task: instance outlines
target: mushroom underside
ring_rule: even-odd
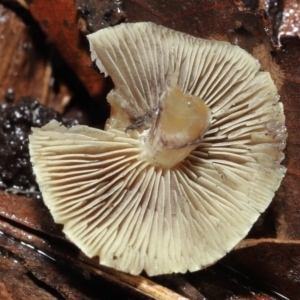
[[[108,98],[113,110],[105,130],[97,130],[83,125],[67,129],[55,120],[41,128],[34,128],[30,140],[31,159],[44,200],[56,222],[63,224],[65,235],[90,257],[98,256],[101,264],[137,275],[144,270],[150,275],[155,275],[176,272],[196,271],[217,261],[235,246],[249,231],[253,224],[270,203],[285,173],[285,168],[281,164],[287,134],[284,122],[283,107],[269,73],[259,71],[259,65],[256,60],[243,50],[228,43],[198,39],[151,23],[121,24],[99,31],[89,37],[93,57],[101,70],[112,77],[115,87]],[[190,110],[178,121],[176,108],[180,100],[167,99],[176,113],[174,120],[169,118],[168,102],[163,102],[167,93],[178,88],[186,98],[197,97],[205,104],[199,108]],[[203,112],[204,125],[198,128],[194,125],[181,127],[176,122],[184,124]],[[167,164],[163,163],[172,155],[191,147],[180,160]],[[132,122],[143,116],[151,116],[140,126],[134,127]],[[162,162],[154,163],[151,154],[164,152]],[[172,123],[181,132],[170,139],[165,138],[172,130]],[[195,139],[195,131],[199,137],[198,143],[191,144]],[[156,144],[151,142],[158,136]]]

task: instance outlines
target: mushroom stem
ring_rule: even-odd
[[[161,97],[159,105],[159,113],[155,123],[152,127],[143,134],[141,158],[147,160],[150,164],[166,168],[171,168],[175,166],[185,158],[191,151],[195,149],[200,142],[203,136],[209,127],[211,118],[210,110],[202,99],[192,95],[184,94],[176,85],[166,91]]]

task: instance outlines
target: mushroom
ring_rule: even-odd
[[[107,98],[111,106],[111,114],[104,131],[84,126],[77,126],[67,129],[54,120],[42,128],[33,128],[30,138],[30,155],[44,200],[56,222],[64,225],[63,232],[89,257],[98,256],[100,264],[133,274],[138,274],[145,270],[149,276],[177,272],[196,271],[212,264],[221,258],[246,236],[253,224],[270,203],[287,169],[280,164],[284,157],[283,151],[287,136],[283,111],[276,88],[268,72],[261,72],[259,62],[240,47],[224,42],[201,39],[151,23],[129,23],[101,30],[88,36],[92,58],[103,73],[111,76],[115,86]]]

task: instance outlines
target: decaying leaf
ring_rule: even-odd
[[[0,4],[0,16],[1,20],[0,25],[0,59],[1,63],[0,74],[0,96],[11,102],[23,96],[31,95],[33,97],[39,98],[41,102],[46,103],[49,95],[49,85],[52,69],[49,58],[49,52],[44,51],[43,53],[39,52],[37,47],[33,46],[33,43],[37,43],[26,24],[13,12]],[[3,102],[2,98],[0,102]]]
[[[233,253],[229,254],[227,258],[223,261],[231,263],[229,264],[238,270],[243,270],[247,276],[254,277],[259,280],[264,287],[269,287],[270,290],[276,291],[292,299],[299,299],[300,256],[300,240],[295,240],[281,239],[276,239],[243,240]]]
[[[92,97],[98,97],[104,92],[104,78],[91,67],[91,62],[87,51],[83,50],[88,48],[85,40],[78,29],[78,15],[74,1],[66,0],[60,1],[50,0],[48,1],[35,1],[29,2],[29,9],[34,18],[38,21],[42,29],[56,46],[65,60],[74,71],[86,88]]]

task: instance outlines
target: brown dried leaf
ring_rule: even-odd
[[[243,273],[234,272],[229,268],[220,263],[217,264],[202,271],[197,273],[191,274],[185,276],[188,280],[196,289],[200,290],[205,295],[205,299],[214,300],[236,299],[241,300],[272,300],[279,299],[273,296],[275,295],[270,296],[269,290],[258,285],[257,280],[250,279],[250,280],[243,276]]]
[[[78,28],[78,13],[75,7],[74,1],[66,0],[57,1],[53,0],[38,0],[34,1],[30,1],[28,6],[31,13],[46,34],[56,46],[59,51],[67,63],[74,71],[86,88],[92,97],[98,97],[103,93],[104,83],[104,77],[91,67],[91,62],[89,54],[87,42],[85,38],[80,32]]]
[[[29,275],[27,270],[22,263],[19,257],[14,255],[10,252],[3,248],[0,240],[0,296],[2,300],[13,300],[36,299],[54,300],[58,298],[54,296],[46,290],[38,285],[33,278]],[[0,238],[1,241],[1,235]]]
[[[278,238],[285,239],[300,239],[300,203],[299,199],[300,191],[300,131],[299,132],[300,121],[299,117],[300,113],[300,52],[300,39],[282,39],[283,49],[275,54],[275,60],[285,75],[282,87],[280,93],[282,101],[284,105],[288,135],[285,164],[287,167],[287,172],[274,203],[276,207],[277,216],[276,225]]]
[[[280,25],[278,34],[279,38],[286,36],[293,37],[300,37],[300,5],[299,1],[295,0],[285,0],[287,1],[284,1],[283,13],[282,11],[283,16],[282,21]]]
[[[33,230],[48,234],[56,237],[63,238],[63,234],[61,232],[61,226],[55,224],[52,217],[42,201],[34,201],[25,197],[17,196],[0,191],[0,218],[10,220]]]
[[[229,254],[224,261],[231,266],[260,281],[270,288],[292,299],[300,299],[300,286],[299,282],[300,276],[300,241],[273,239],[261,239],[259,240],[246,240],[242,242],[236,247],[236,251]]]
[[[0,80],[0,102],[2,102],[4,97],[12,101],[21,97],[22,96],[30,96],[34,98],[38,98],[45,104],[49,91],[49,83],[52,71],[49,59],[49,53],[40,53],[37,49],[36,45],[32,45],[37,41],[33,40],[26,25],[14,12],[5,8],[0,4],[0,15],[1,19],[0,26],[0,49],[1,57]]]
[[[50,259],[46,256],[42,254],[41,250],[32,249],[32,244],[23,244],[19,241],[12,239],[5,235],[0,235],[0,260],[10,262],[10,269],[8,273],[8,282],[10,285],[14,283],[16,287],[20,287],[12,290],[11,285],[9,291],[12,295],[12,299],[59,299],[61,298],[73,300],[78,299],[86,300],[91,299],[116,299],[121,296],[108,284],[102,280],[88,280],[84,278],[83,274],[80,274],[80,270],[73,269],[64,264]],[[41,288],[41,292],[48,292],[49,295],[37,295],[39,291],[39,285],[45,289]],[[23,272],[22,276],[16,276],[18,272]],[[1,282],[7,284],[6,280],[4,281],[1,276]],[[2,269],[6,264],[1,264]],[[12,265],[11,261],[15,262]]]
[[[228,31],[236,27],[235,13],[238,13],[238,7],[233,4],[233,1],[225,0],[212,1],[208,0],[201,1],[195,0],[188,1],[176,0],[171,1],[151,0],[124,0],[124,8],[128,22],[151,21],[157,24],[161,25],[199,37],[211,39],[214,38],[220,40],[228,40]]]

